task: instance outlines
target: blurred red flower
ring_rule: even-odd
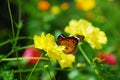
[[[104,54],[102,53],[98,53],[97,56],[104,62],[109,64],[110,65],[116,65],[117,63],[117,61],[115,55],[111,53]]]
[[[30,57],[32,58],[28,58],[26,62],[26,64],[31,64],[29,65],[34,64],[36,63],[38,59],[31,59],[34,58],[39,58],[41,55],[41,51],[36,49],[32,46],[28,47],[25,51],[24,50],[23,57]]]

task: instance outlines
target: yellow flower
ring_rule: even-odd
[[[62,59],[58,61],[60,62],[59,63],[61,67],[61,68],[68,67],[72,67],[72,62],[75,62],[75,56],[74,56],[71,54],[65,55],[67,54],[60,54],[60,55]]]
[[[64,52],[64,48],[66,47],[62,46],[58,46],[55,42],[54,36],[50,34],[44,35],[46,34],[42,33],[41,36],[36,36],[38,35],[34,36],[34,44],[35,48],[41,49],[45,51],[46,52],[48,57],[49,57],[54,61],[58,61],[61,67],[61,68],[72,67],[72,63],[75,62],[75,56],[71,54],[65,54]]]
[[[96,4],[95,0],[75,0],[76,2],[76,7],[77,9],[81,9],[85,11],[86,11],[90,10],[94,8]]]
[[[60,8],[57,6],[52,6],[51,9],[51,13],[56,15],[57,14],[61,13],[60,12]]]
[[[49,57],[54,61],[59,60],[57,61],[61,60],[60,54],[63,54],[64,46],[60,46],[54,45],[55,46],[48,47],[47,52],[46,50],[48,57]]]
[[[42,33],[41,36],[42,37],[40,37],[36,35],[34,36],[34,40],[35,48],[42,49],[46,51],[49,47],[54,46],[54,40],[55,42],[54,38],[55,37],[49,34],[46,35],[46,37],[44,33]]]
[[[85,20],[81,19],[79,21],[75,20],[71,20],[69,23],[69,25],[65,28],[65,32],[66,32],[72,35],[84,35],[85,37],[85,41],[89,43],[90,44],[92,48],[101,49],[102,48],[102,44],[106,44],[107,42],[107,38],[104,32],[100,30],[100,29],[93,26],[92,23],[89,22]]]

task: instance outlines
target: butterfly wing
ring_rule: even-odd
[[[57,39],[57,44],[60,44],[60,41],[64,39],[65,37],[66,39],[66,36],[62,34],[60,34]]]
[[[73,53],[71,52],[75,51],[77,43],[78,43],[78,40],[74,37],[66,37],[68,38],[64,38],[59,41],[59,44],[65,46],[65,48],[64,52],[67,53]]]
[[[84,40],[84,36],[82,35],[78,35],[75,37],[79,38],[79,41]]]
[[[60,34],[57,39],[57,43],[58,45],[62,45],[66,47],[65,48],[64,52],[68,54],[71,53],[73,53],[74,52],[79,41],[83,40],[84,38],[84,36],[80,35],[68,37],[64,36],[66,35]]]

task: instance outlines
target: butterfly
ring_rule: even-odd
[[[76,47],[78,43],[78,42],[84,39],[84,36],[80,35],[67,37],[65,35],[61,34],[60,34],[57,39],[57,44],[60,45],[65,46],[65,48],[64,52],[67,54],[74,53],[75,49],[76,51]]]

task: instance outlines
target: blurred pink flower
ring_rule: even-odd
[[[109,64],[110,65],[116,65],[117,63],[117,61],[115,55],[111,53],[104,54],[102,53],[98,53],[97,56],[104,62]]]
[[[41,55],[41,51],[40,51],[36,49],[32,46],[29,47],[24,51],[23,56],[25,58],[29,57],[28,58],[26,61],[26,64],[30,64],[31,65],[36,63],[38,59],[32,59],[33,58],[39,58]],[[30,58],[31,57],[31,60]]]

